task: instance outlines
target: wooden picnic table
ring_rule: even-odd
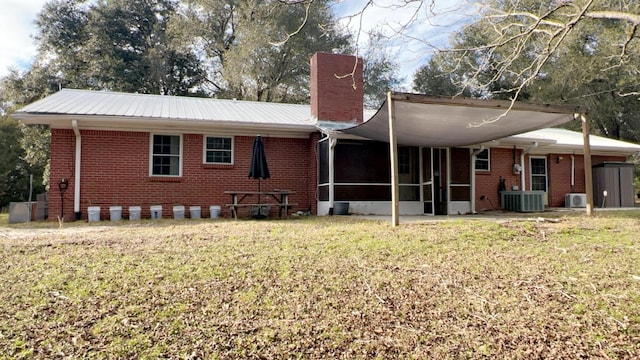
[[[278,214],[281,218],[283,209],[288,217],[288,210],[297,205],[289,202],[289,196],[295,192],[288,190],[251,191],[232,190],[223,192],[231,196],[231,203],[224,205],[231,210],[233,218],[238,219],[238,209],[244,207],[254,207],[277,206],[279,210]],[[256,201],[250,202],[243,202],[249,197],[252,201],[256,195],[257,197]]]

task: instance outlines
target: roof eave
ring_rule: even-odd
[[[13,117],[26,124],[39,124],[48,125],[52,128],[59,129],[71,129],[71,120],[78,120],[81,129],[92,130],[139,131],[164,131],[169,130],[185,132],[203,133],[221,130],[229,131],[236,130],[238,134],[245,133],[254,133],[258,131],[269,131],[273,133],[307,135],[317,131],[315,124],[279,124],[259,122],[249,122],[214,120],[188,119],[176,119],[141,117],[104,116],[92,115],[53,114],[14,113]]]

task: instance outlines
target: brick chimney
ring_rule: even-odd
[[[317,52],[312,57],[310,61],[311,69],[310,99],[312,116],[321,121],[363,122],[363,59],[348,55]]]

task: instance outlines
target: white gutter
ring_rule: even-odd
[[[475,209],[476,205],[475,194],[476,194],[475,183],[476,176],[475,175],[475,164],[477,155],[485,149],[484,145],[481,145],[479,149],[472,152],[471,159],[471,182],[470,186],[471,194],[471,205],[470,203],[472,215],[476,213]]]
[[[520,157],[520,162],[522,167],[520,175],[521,175],[521,191],[525,191],[525,171],[526,167],[524,163],[525,155],[527,154],[534,149],[538,147],[538,142],[534,142],[532,146],[530,148],[526,149],[523,150]]]
[[[77,120],[72,120],[72,127],[76,137],[75,148],[75,161],[74,184],[74,213],[79,215],[80,211],[80,180],[81,158],[81,135],[78,126]]]
[[[575,184],[575,156],[573,155],[571,155],[571,180],[570,184],[571,186],[571,190],[572,194],[574,192]]]

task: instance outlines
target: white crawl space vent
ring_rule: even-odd
[[[572,193],[565,195],[565,206],[569,208],[582,208],[586,207],[586,194]]]

